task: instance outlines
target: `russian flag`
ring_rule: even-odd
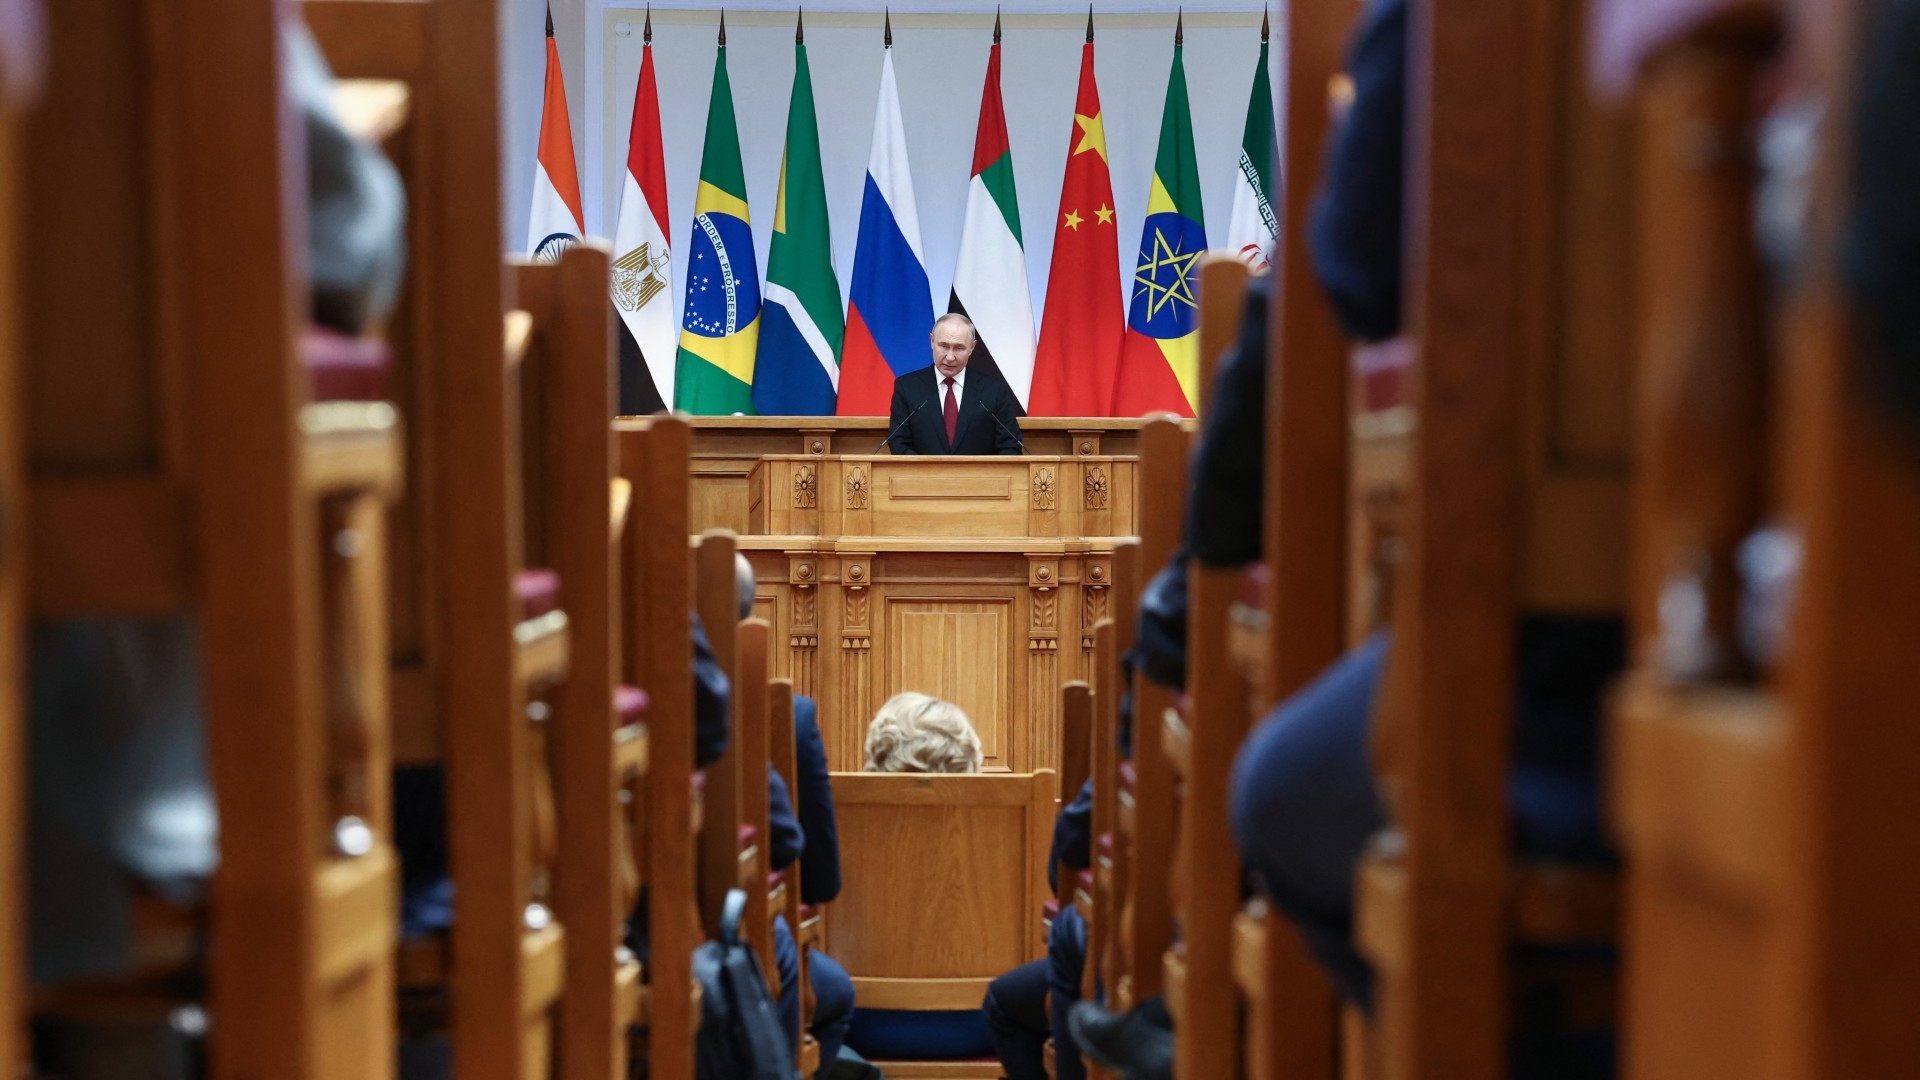
[[[930,283],[926,270],[890,48],[884,58],[873,141],[861,210],[847,314],[836,413],[843,416],[887,415],[896,376],[931,365],[930,334],[934,317]]]

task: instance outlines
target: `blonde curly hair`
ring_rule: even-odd
[[[908,691],[894,695],[883,704],[870,723],[865,743],[866,761],[863,771],[891,773],[979,773],[983,762],[981,743],[968,717],[956,704],[922,693]]]

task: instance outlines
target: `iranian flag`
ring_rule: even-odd
[[[623,174],[610,285],[612,299],[619,316],[619,412],[624,415],[646,415],[663,410],[674,400],[677,340],[672,289],[667,200],[658,94],[654,72],[649,12],[644,31],[643,59],[635,93],[626,168]]]
[[[584,234],[580,192],[562,72],[549,9],[546,21],[546,57],[544,95],[526,250],[534,259],[554,261],[565,248],[577,243]]]
[[[1034,324],[1012,162],[1000,89],[1001,32],[997,16],[987,69],[964,221],[949,311],[965,314],[974,324],[980,340],[968,367],[974,370],[998,371],[1025,410],[1034,374]]]
[[[1256,274],[1268,272],[1277,234],[1277,220],[1271,199],[1273,191],[1271,176],[1274,158],[1275,130],[1269,74],[1269,24],[1263,16],[1260,50],[1233,187],[1233,202],[1225,238],[1227,250],[1248,264]]]

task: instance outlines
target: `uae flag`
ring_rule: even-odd
[[[1233,186],[1233,201],[1225,238],[1227,250],[1246,263],[1256,273],[1268,272],[1277,234],[1277,220],[1271,200],[1275,131],[1269,72],[1269,24],[1263,16],[1261,44]]]
[[[553,23],[549,9],[546,20],[546,61],[543,105],[526,249],[534,259],[552,261],[566,248],[578,242],[584,233],[580,193],[561,65],[553,33]]]
[[[1095,75],[1092,19],[1090,14],[1082,61],[1048,281],[1048,291],[1036,354],[1028,412],[1037,416],[1102,416],[1110,413],[1125,322],[1117,281],[1118,237],[1102,113]]]
[[[664,410],[673,399],[677,346],[673,307],[666,187],[658,97],[653,61],[649,12],[644,31],[643,58],[635,94],[626,169],[623,173],[610,286],[612,299],[619,316],[619,412],[624,415],[645,415]]]
[[[1034,327],[1013,170],[1000,89],[1001,32],[997,16],[987,69],[964,221],[949,309],[969,316],[980,339],[969,363],[971,369],[999,373],[1025,410],[1034,372]]]

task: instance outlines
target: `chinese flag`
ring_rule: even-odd
[[[1036,352],[1028,413],[1035,416],[1102,416],[1110,414],[1125,322],[1118,283],[1118,229],[1115,217],[1102,114],[1095,77],[1091,18],[1082,57],[1077,99],[1049,273],[1048,289]]]

